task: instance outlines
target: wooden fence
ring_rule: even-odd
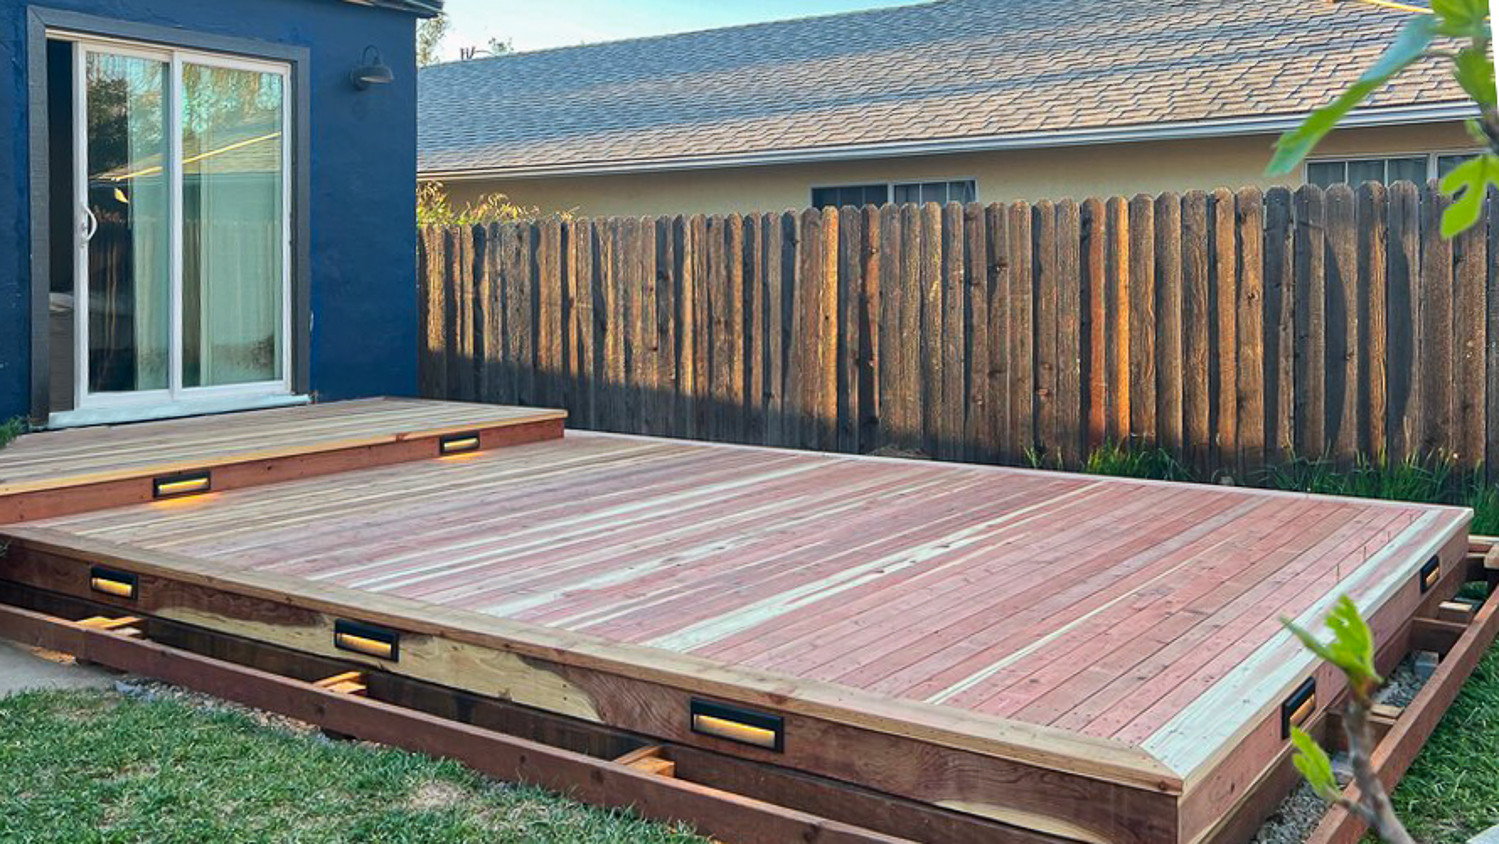
[[[1383,451],[1395,459],[1442,450],[1473,466],[1499,453],[1499,326],[1487,300],[1499,251],[1499,203],[1490,197],[1480,226],[1450,242],[1439,238],[1437,221],[1448,202],[1434,186],[1256,189],[1034,203],[865,207],[722,217],[611,218],[427,229],[421,232],[418,287],[427,336],[420,357],[421,390],[430,397],[566,407],[576,427],[854,452],[918,451],[938,458],[1019,464],[1035,457],[1073,467],[1096,444],[1129,438],[1169,448],[1200,473],[1253,470],[1292,453],[1343,461]]]

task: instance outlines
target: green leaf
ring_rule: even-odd
[[[1375,64],[1332,103],[1314,112],[1297,128],[1281,135],[1276,144],[1275,152],[1267,169],[1267,175],[1275,176],[1289,174],[1341,120],[1372,93],[1384,85],[1390,78],[1421,57],[1436,34],[1438,22],[1434,15],[1417,15],[1407,23],[1396,39]]]
[[[1482,107],[1493,107],[1496,103],[1496,96],[1494,67],[1490,52],[1484,47],[1467,47],[1458,52],[1455,61],[1454,76],[1467,94]]]
[[[1308,734],[1296,727],[1291,728],[1291,739],[1296,748],[1293,763],[1320,797],[1329,802],[1335,802],[1341,794],[1328,755]]]
[[[1482,211],[1484,197],[1490,185],[1499,185],[1499,157],[1489,153],[1482,153],[1459,165],[1442,179],[1440,186],[1443,192],[1454,195],[1454,202],[1444,211],[1441,226],[1441,233],[1444,238],[1451,238],[1477,224]]]
[[[1349,677],[1350,683],[1358,686],[1383,683],[1374,666],[1374,646],[1372,634],[1352,601],[1343,595],[1335,604],[1324,621],[1334,637],[1327,643],[1319,642],[1311,633],[1285,618],[1281,619],[1283,625],[1316,655],[1337,667]]]
[[[1456,36],[1465,36],[1482,35],[1486,25],[1485,19],[1488,14],[1488,0],[1432,0],[1432,11],[1439,21],[1442,34]]]

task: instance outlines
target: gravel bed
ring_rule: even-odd
[[[1321,820],[1326,810],[1326,803],[1303,780],[1278,807],[1252,839],[1250,844],[1302,844]],[[1390,674],[1385,685],[1375,696],[1379,703],[1402,707],[1408,705],[1424,685],[1424,681],[1416,674],[1414,657],[1408,654]],[[1334,770],[1347,770],[1346,755],[1341,754],[1334,758]]]

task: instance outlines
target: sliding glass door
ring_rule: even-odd
[[[75,43],[75,147],[79,217],[75,271],[76,407],[80,410],[188,405],[195,401],[289,394],[289,239],[288,68],[270,63],[121,44]]]

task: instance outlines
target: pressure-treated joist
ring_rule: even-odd
[[[358,672],[370,698],[407,710],[589,757],[602,764],[624,764],[656,778],[666,775],[661,766],[645,759],[670,760],[677,781],[727,794],[735,818],[748,805],[764,804],[791,810],[803,816],[875,831],[888,837],[873,839],[954,844],[1074,844],[1070,841],[834,780],[686,745],[666,743],[600,724],[587,722],[387,672],[362,670],[346,662],[154,616],[143,619],[152,640],[159,646],[291,680],[298,678],[311,687]],[[32,617],[75,618],[108,611],[108,607],[89,600],[43,591],[0,580],[0,638],[11,637],[57,649],[81,647],[70,624],[33,624]],[[503,766],[482,769],[499,776],[541,783],[594,803],[589,791],[574,788],[566,774],[534,758],[529,768],[508,774]],[[713,822],[700,822],[669,796],[636,808],[649,817],[689,822],[708,832],[724,828]],[[787,826],[777,821],[761,837],[719,837],[734,844],[771,839]],[[324,727],[328,733],[349,735],[310,715],[304,706],[291,715]],[[212,693],[188,675],[186,679],[163,678]],[[807,840],[861,840],[817,838],[813,831]]]

